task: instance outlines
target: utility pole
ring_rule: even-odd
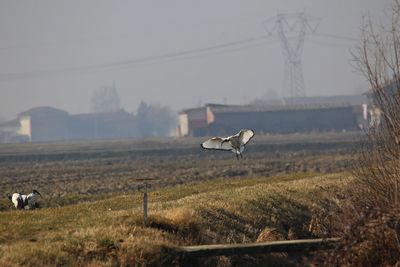
[[[264,24],[266,31],[271,35],[277,35],[280,39],[285,58],[284,80],[282,94],[283,98],[287,98],[289,99],[296,97],[305,97],[306,95],[302,66],[302,55],[305,37],[307,33],[314,33],[319,25],[319,19],[310,16],[302,12],[303,13],[285,14],[278,13],[278,15],[265,21]]]

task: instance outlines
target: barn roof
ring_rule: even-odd
[[[119,110],[111,112],[97,113],[86,113],[71,115],[71,117],[79,119],[96,119],[113,120],[130,119],[134,118],[134,115],[131,114],[122,109]]]
[[[40,107],[36,107],[20,113],[18,115],[19,117],[23,116],[27,116],[44,115],[49,114],[56,115],[54,114],[61,115],[68,115],[68,112],[55,108],[47,106],[44,106]]]
[[[357,94],[355,95],[343,95],[323,96],[301,97],[296,97],[288,99],[288,98],[284,99],[285,102],[292,104],[341,104],[356,105],[360,105],[364,103],[365,101],[365,96],[361,94]]]
[[[179,114],[183,114],[188,113],[200,111],[205,111],[205,107],[198,107],[196,108],[192,108],[184,109],[180,111],[179,110]]]
[[[343,104],[315,104],[287,105],[265,106],[249,106],[251,105],[243,106],[221,106],[223,107],[211,106],[209,107],[213,113],[228,113],[251,112],[260,112],[283,111],[307,110],[327,109],[351,107],[353,106],[345,103]]]

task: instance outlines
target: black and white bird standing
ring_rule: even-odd
[[[17,209],[24,209],[24,201],[22,197],[22,194],[20,193],[14,193],[10,196],[8,196],[9,199]]]
[[[231,151],[235,154],[237,159],[242,158],[242,153],[246,144],[252,139],[255,134],[253,130],[249,129],[242,129],[236,134],[225,138],[217,137],[212,138],[202,143],[201,147],[205,149],[216,150],[222,150]]]
[[[39,207],[39,203],[37,202],[38,198],[38,196],[42,196],[41,195],[37,190],[33,190],[32,193],[28,194],[29,195],[24,195],[20,193],[13,193],[12,196],[8,196],[9,200],[14,204],[15,208],[20,209],[34,209]]]
[[[24,202],[25,204],[26,207],[27,205],[30,209],[34,209],[39,207],[39,203],[37,201],[39,195],[41,198],[41,194],[38,191],[34,189],[31,193],[27,195]],[[24,197],[24,196],[25,195],[21,196]]]

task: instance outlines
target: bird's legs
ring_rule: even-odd
[[[239,160],[239,159],[243,159],[243,156],[241,152],[239,151],[241,150],[235,150],[236,159]]]

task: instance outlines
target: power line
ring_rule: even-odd
[[[23,79],[39,77],[43,76],[62,75],[79,72],[92,71],[98,71],[117,68],[126,68],[135,65],[149,63],[155,63],[184,58],[188,56],[205,56],[209,53],[227,52],[223,50],[231,48],[236,48],[236,50],[247,49],[249,44],[253,43],[269,41],[275,41],[270,37],[272,36],[264,35],[257,37],[249,38],[231,42],[200,48],[180,51],[180,52],[171,53],[160,55],[143,57],[129,60],[100,64],[96,64],[76,67],[42,70],[16,73],[6,73],[0,74],[0,81],[5,81]]]
[[[5,45],[0,46],[0,51],[4,50],[21,49],[26,49],[45,48],[49,48],[54,47],[58,48],[61,46],[80,45],[86,43],[92,42],[96,42],[108,40],[113,39],[109,37],[108,38],[104,37],[98,37],[94,39],[93,38],[89,39],[90,38],[82,38],[69,40],[59,41],[43,41],[35,43],[15,44],[11,44],[4,46]]]
[[[349,49],[353,47],[351,44],[344,44],[334,43],[326,42],[322,42],[318,40],[314,40],[310,38],[309,37],[307,42],[310,43],[317,44],[317,45],[326,47],[326,46],[342,48],[346,48]]]
[[[211,56],[220,55],[228,53],[232,53],[242,51],[247,49],[259,47],[263,47],[266,45],[279,42],[279,40],[277,39],[273,39],[269,41],[267,41],[267,40],[263,42],[245,45],[238,47],[230,47],[222,50],[214,51],[202,52],[204,53],[190,55],[186,56],[182,56],[178,58],[173,58],[164,60],[161,62],[168,62],[180,60],[192,59],[200,57],[204,57]],[[156,63],[160,63],[161,61],[159,62],[154,62]]]
[[[179,52],[170,53],[159,55],[142,57],[134,59],[113,62],[100,64],[96,64],[83,66],[62,68],[31,71],[26,72],[6,73],[0,74],[0,81],[7,81],[24,79],[60,75],[64,75],[82,72],[92,72],[113,69],[130,68],[130,67],[142,64],[154,64],[173,61],[214,55],[218,55],[229,52],[234,52],[263,45],[272,43],[278,41],[278,39],[274,39],[274,36],[270,35],[261,35],[263,36],[254,37],[215,45],[201,48],[184,50]],[[357,39],[349,37],[327,34],[316,34],[314,31],[313,36],[327,38],[331,38],[339,40],[356,41]],[[319,43],[322,45],[334,45],[332,44],[327,44]]]
[[[324,33],[314,33],[313,35],[322,37],[326,38],[330,38],[333,39],[349,41],[354,42],[359,41],[359,39],[351,37],[337,35]]]

